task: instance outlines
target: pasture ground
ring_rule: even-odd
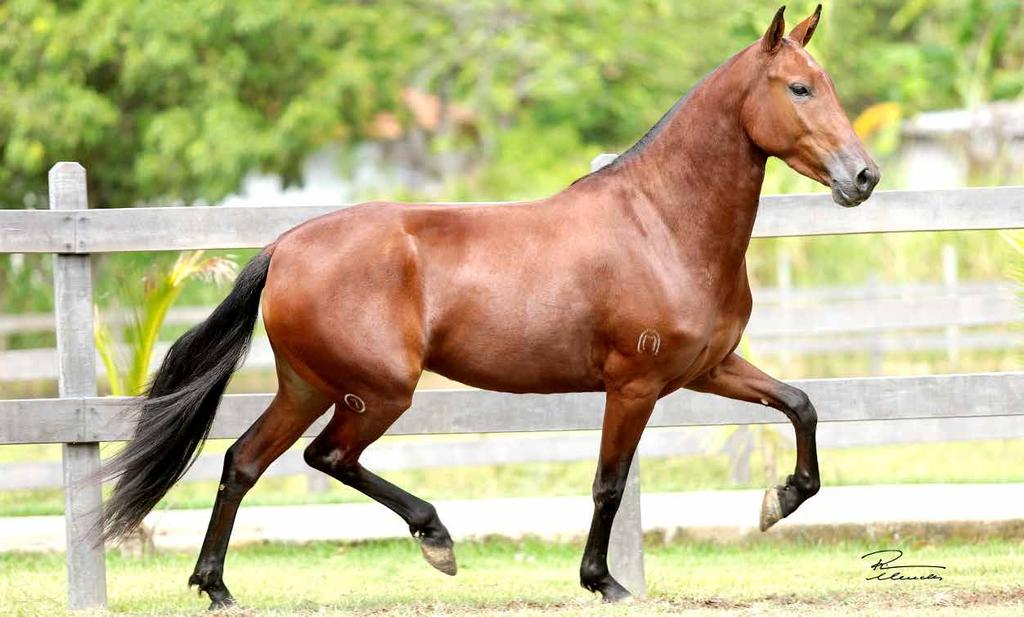
[[[267,544],[236,548],[229,555],[226,580],[246,608],[228,613],[255,617],[266,615],[340,616],[345,615],[477,616],[574,615],[638,616],[643,615],[883,615],[936,617],[969,614],[996,616],[1024,614],[1024,544],[1019,533],[1004,538],[930,540],[924,534],[896,538],[823,540],[768,536],[736,544],[648,539],[647,566],[650,598],[625,605],[604,606],[576,584],[581,544],[496,539],[458,544],[460,571],[454,579],[433,571],[423,562],[413,540],[344,544],[320,542],[303,545]],[[146,558],[121,556],[112,550],[107,562],[111,613],[117,615],[203,615],[206,602],[184,587],[195,557],[193,553],[169,552]],[[64,560],[61,554],[7,554],[0,555],[0,616],[27,617],[62,614],[65,583]],[[861,554],[895,546],[906,551],[903,564],[945,565],[941,581],[866,581],[871,572]]]

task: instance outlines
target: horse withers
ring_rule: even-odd
[[[795,427],[797,449],[795,473],[765,493],[760,528],[767,529],[819,490],[814,407],[803,392],[769,377],[734,353],[751,311],[745,259],[769,155],[829,187],[837,204],[854,207],[870,196],[880,172],[849,125],[829,77],[804,49],[819,22],[820,7],[786,36],[781,8],[763,37],[725,62],[678,102],[638,143],[611,164],[544,200],[504,205],[367,203],[311,220],[283,234],[243,269],[232,292],[212,315],[175,342],[143,399],[134,437],[106,468],[118,480],[104,513],[105,538],[119,538],[134,528],[184,473],[210,428],[222,392],[248,346],[259,308],[275,355],[279,388],[271,405],[228,451],[209,527],[190,583],[208,594],[215,608],[235,603],[221,576],[230,534],[239,503],[267,467],[333,405],[333,418],[304,451],[307,463],[392,509],[405,520],[430,564],[449,575],[457,572],[453,543],[433,506],[361,467],[359,457],[409,406],[421,372],[428,369],[478,388],[517,393],[606,392],[606,400],[598,466],[593,486],[594,514],[580,570],[581,585],[612,602],[629,594],[610,574],[607,563],[609,536],[634,451],[657,400],[682,387],[777,408]]]

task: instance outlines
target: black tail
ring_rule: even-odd
[[[251,260],[240,273],[232,291],[204,322],[191,329],[173,344],[138,409],[138,422],[132,440],[103,467],[102,475],[108,479],[117,478],[117,483],[104,509],[103,538],[110,539],[122,537],[134,530],[171,487],[182,477],[192,463],[199,447],[208,436],[219,401],[231,375],[245,356],[251,339],[270,262],[270,254],[264,253]]]

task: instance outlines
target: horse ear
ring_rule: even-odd
[[[801,22],[790,32],[789,37],[802,46],[806,46],[809,42],[819,22],[822,9],[822,5],[818,4],[813,14]]]
[[[785,10],[785,6],[781,6],[777,11],[771,24],[762,39],[762,50],[768,54],[773,54],[778,51],[782,43],[785,29],[785,24],[783,15]]]

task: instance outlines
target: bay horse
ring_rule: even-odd
[[[222,576],[229,537],[240,501],[272,461],[290,447],[316,419],[334,405],[333,418],[304,451],[308,464],[388,507],[405,520],[429,564],[448,575],[457,572],[452,539],[432,505],[361,467],[359,457],[410,405],[420,374],[426,369],[478,388],[514,393],[606,392],[598,468],[593,486],[594,512],[580,570],[580,585],[612,602],[630,595],[609,573],[607,558],[610,531],[637,443],[658,399],[682,387],[768,406],[784,413],[795,427],[797,449],[795,470],[782,485],[766,489],[760,523],[764,531],[819,491],[815,409],[804,392],[771,378],[734,353],[752,309],[745,262],[768,156],[780,157],[796,171],[829,186],[838,205],[853,207],[868,198],[879,179],[879,170],[852,129],[838,101],[831,79],[804,49],[820,20],[820,6],[785,37],[782,7],[763,36],[717,68],[684,97],[637,144],[611,164],[544,200],[502,205],[366,203],[308,221],[284,233],[244,267],[231,293],[208,319],[176,340],[143,399],[133,438],[105,469],[117,482],[103,517],[105,539],[129,534],[183,474],[208,433],[224,388],[247,349],[259,308],[276,358],[278,390],[269,408],[228,450],[207,533],[189,583],[209,595],[213,608],[235,604]]]

